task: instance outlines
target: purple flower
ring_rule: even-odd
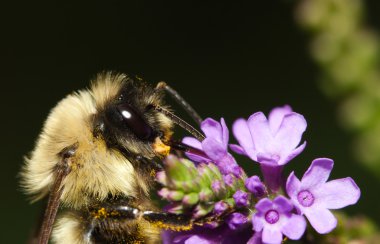
[[[248,222],[248,218],[244,215],[240,213],[236,212],[234,212],[227,217],[226,221],[228,225],[231,230],[236,230],[243,226]]]
[[[286,198],[282,196],[278,196],[272,201],[267,198],[261,199],[256,205],[257,213],[253,216],[252,220],[253,226],[254,231],[258,232],[262,232],[262,243],[281,243],[284,235],[293,240],[297,240],[301,238],[306,228],[306,222],[303,216],[294,214],[292,212],[293,206],[290,201]]]
[[[255,232],[253,236],[248,240],[247,244],[260,244],[264,243],[262,241],[262,233],[260,232]]]
[[[358,200],[360,196],[360,190],[352,178],[349,177],[326,182],[330,174],[333,167],[333,160],[325,158],[321,158],[319,159],[315,159],[300,181],[293,172],[289,175],[286,185],[287,192],[299,213],[304,214],[317,232],[322,234],[327,233],[334,229],[338,222],[329,209],[339,209],[349,205],[355,204]]]
[[[265,185],[263,184],[258,176],[254,176],[247,178],[245,181],[245,187],[257,198],[261,198],[265,193],[266,192]]]
[[[237,207],[244,207],[248,206],[249,202],[249,197],[248,193],[247,193],[243,191],[239,190],[234,193],[233,197]]]
[[[228,204],[222,201],[218,201],[220,202],[215,203],[214,208],[214,210],[213,210],[215,214],[219,215],[223,213],[229,208]]]
[[[307,124],[303,116],[297,113],[293,112],[289,106],[273,108],[269,115],[269,120],[261,111],[249,116],[248,120],[242,119],[236,120],[233,125],[233,133],[240,145],[230,145],[231,149],[238,153],[246,155],[255,161],[259,162],[266,182],[271,190],[277,191],[281,183],[281,176],[282,166],[284,165],[303,151],[306,145],[306,142],[299,146],[303,132],[305,131]]]
[[[231,145],[231,147],[235,152],[247,155],[253,160],[266,164],[275,165],[284,165],[300,153],[301,153],[307,143],[305,141],[301,146],[297,147],[301,140],[302,135],[306,128],[307,124],[303,116],[297,113],[293,112],[289,106],[288,106],[274,108],[269,115],[269,120],[262,112],[258,112],[250,116],[248,120],[242,119],[237,119],[233,125],[233,133],[240,145]]]
[[[198,149],[203,150],[207,157],[203,157],[195,154],[187,153],[186,154],[189,158],[196,162],[202,162],[206,163],[211,161],[215,163],[219,168],[223,174],[231,173],[238,177],[242,174],[242,169],[238,165],[232,155],[228,152],[228,148],[229,132],[227,127],[223,118],[222,118],[220,123],[210,118],[206,118],[201,124],[201,128],[204,133],[206,138],[201,142],[196,139],[192,137],[185,137],[182,142],[188,145]]]
[[[203,226],[197,226],[193,229],[189,231],[178,232],[174,231],[163,231],[162,236],[162,240],[164,244],[228,244],[247,243],[253,235],[253,232],[249,225],[244,225],[240,228],[236,230],[231,230],[226,223],[216,228],[210,229]],[[257,244],[257,242],[252,242],[252,244]]]

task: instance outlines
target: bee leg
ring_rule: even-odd
[[[182,98],[178,92],[164,82],[162,81],[157,84],[156,89],[162,89],[164,90],[182,107],[197,124],[200,125],[203,120],[200,116],[191,106],[184,98]]]
[[[181,231],[188,230],[192,229],[193,223],[193,222],[190,215],[181,214],[177,214],[161,212],[148,211],[144,211],[142,215],[144,219],[160,228],[168,229],[177,231]]]
[[[147,221],[151,224],[159,228],[174,230],[178,231],[183,230],[188,230],[192,228],[193,223],[190,215],[178,214],[168,213],[164,212],[148,211],[144,211],[137,208],[126,205],[119,206],[113,205],[107,205],[109,206],[102,207],[92,210],[91,214],[94,218],[99,219],[113,219],[117,220],[124,219],[139,220],[143,219]]]
[[[145,157],[141,155],[136,155],[135,158],[136,161],[145,165],[151,165],[151,167],[155,170],[163,170],[163,169],[162,165],[157,162],[156,161],[152,159],[148,159]]]

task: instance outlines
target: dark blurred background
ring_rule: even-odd
[[[255,111],[269,112],[272,107],[287,104],[307,118],[308,128],[304,138],[309,142],[305,152],[287,166],[287,171],[297,168],[297,174],[301,175],[315,157],[332,157],[335,161],[333,178],[350,176],[354,178],[362,190],[362,197],[359,203],[346,209],[349,214],[365,214],[380,224],[378,181],[352,158],[350,143],[351,137],[339,127],[336,118],[336,105],[320,91],[317,82],[317,68],[308,55],[308,37],[294,21],[294,1],[147,1],[93,1],[72,3],[68,1],[30,1],[2,3],[0,8],[1,116],[1,173],[0,180],[1,198],[0,243],[24,243],[39,214],[40,204],[31,205],[19,186],[17,175],[23,162],[23,156],[32,150],[43,123],[51,108],[68,93],[86,87],[96,73],[105,70],[114,70],[138,75],[154,84],[163,79],[181,93],[204,117],[225,118],[229,126],[237,117],[247,117]],[[368,15],[365,21],[375,29],[380,30],[380,2],[373,0],[365,2]],[[244,168],[251,168],[254,163],[248,163]],[[181,109],[179,114],[187,119]]]

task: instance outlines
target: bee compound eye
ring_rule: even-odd
[[[117,109],[120,114],[122,119],[122,123],[124,123],[138,138],[143,139],[149,139],[151,138],[153,134],[153,130],[152,129],[145,121],[135,110],[133,107],[127,104],[123,103],[123,104],[118,104]]]

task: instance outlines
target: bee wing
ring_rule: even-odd
[[[64,163],[57,165],[56,171],[56,177],[49,195],[47,206],[45,211],[41,228],[39,233],[38,244],[47,244],[49,240],[52,229],[60,203],[60,199],[63,191],[62,181],[63,182],[69,172],[69,169],[65,161]]]

